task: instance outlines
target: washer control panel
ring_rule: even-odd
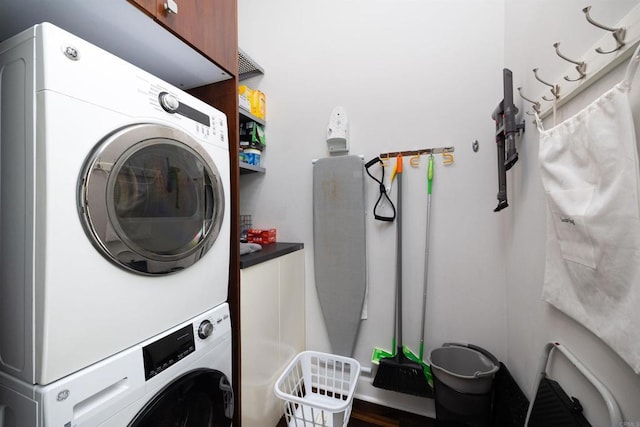
[[[145,376],[145,380],[149,380],[180,362],[194,352],[205,352],[218,345],[222,341],[231,339],[231,325],[228,304],[224,303],[172,329],[161,335],[140,344],[143,358]]]
[[[180,329],[143,347],[143,356],[145,375],[145,379],[148,380],[170,367],[195,351],[195,346],[194,329],[192,324],[188,324]]]

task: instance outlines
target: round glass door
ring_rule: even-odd
[[[226,376],[219,371],[207,369],[203,369],[190,372],[179,378],[157,394],[134,418],[128,427],[227,427],[231,426],[234,409],[232,388]]]
[[[125,128],[111,135],[98,145],[88,160],[81,178],[79,197],[79,211],[85,230],[95,246],[107,259],[128,270],[143,274],[168,274],[188,267],[200,259],[212,245],[218,236],[224,214],[224,196],[221,178],[213,161],[200,144],[187,134],[167,126],[152,124],[141,124]]]

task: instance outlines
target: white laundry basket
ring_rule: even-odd
[[[312,351],[306,351],[298,354],[290,363],[278,379],[274,387],[275,394],[284,401],[284,414],[289,427],[313,427],[320,426],[345,427],[348,423],[353,401],[353,397],[360,371],[360,363],[352,358]]]

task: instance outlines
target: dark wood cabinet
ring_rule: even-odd
[[[237,5],[236,0],[129,0],[163,25],[163,26],[224,69],[232,76],[236,76],[238,72],[237,45]],[[175,8],[171,7],[171,3],[175,4]]]

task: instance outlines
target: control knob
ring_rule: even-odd
[[[208,320],[203,320],[200,324],[198,328],[198,335],[201,339],[205,339],[209,337],[213,333],[214,327],[212,323]]]
[[[159,99],[161,107],[166,111],[170,113],[174,113],[178,110],[179,106],[179,102],[177,98],[173,95],[166,92],[161,92],[159,95]]]

